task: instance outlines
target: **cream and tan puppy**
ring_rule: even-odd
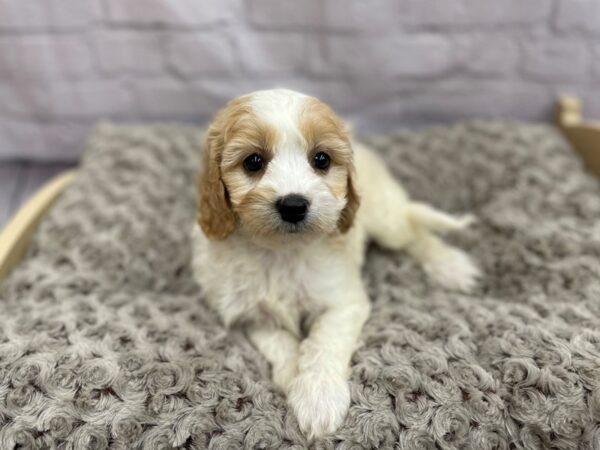
[[[273,381],[284,391],[302,429],[312,438],[337,430],[349,409],[350,394],[347,380],[350,360],[362,328],[369,315],[370,305],[360,276],[366,243],[370,239],[389,249],[405,250],[419,261],[434,280],[451,289],[469,290],[480,272],[463,252],[444,243],[435,233],[465,228],[470,221],[469,217],[456,218],[410,200],[376,154],[351,139],[343,122],[328,106],[316,99],[290,90],[278,89],[256,92],[234,99],[216,117],[207,132],[202,171],[199,180],[199,224],[194,231],[194,271],[208,299],[228,326],[242,326],[253,343],[271,364]]]

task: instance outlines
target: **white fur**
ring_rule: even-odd
[[[470,218],[454,218],[425,205],[410,201],[400,185],[394,180],[379,157],[363,145],[354,142],[357,187],[362,200],[353,227],[345,234],[335,233],[303,239],[295,236],[273,245],[251,239],[240,229],[223,241],[210,241],[198,227],[194,227],[194,271],[208,299],[227,325],[238,323],[245,324],[249,338],[271,363],[274,382],[285,392],[302,429],[312,438],[335,431],[341,424],[349,408],[350,396],[348,382],[349,363],[363,325],[369,316],[370,305],[362,283],[360,272],[367,240],[373,239],[382,246],[395,250],[405,249],[418,260],[435,281],[454,289],[470,289],[479,275],[478,269],[463,252],[446,244],[432,233],[440,231],[462,229],[469,224]],[[257,114],[283,134],[276,153],[261,181],[281,195],[300,192],[311,200],[308,220],[327,218],[334,226],[346,200],[335,199],[307,163],[305,150],[299,148],[303,138],[297,127],[300,111],[307,96],[286,90],[255,92],[251,104]],[[302,322],[311,324],[309,334],[303,339]]]

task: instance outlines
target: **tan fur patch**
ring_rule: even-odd
[[[236,121],[228,130],[226,137],[226,147],[224,150],[222,164],[224,171],[240,164],[245,158],[253,153],[259,153],[267,161],[271,159],[273,150],[277,137],[277,130],[262,121],[250,110],[241,114]]]
[[[337,197],[345,196],[347,202],[338,222],[338,228],[343,233],[349,230],[353,223],[354,218],[360,204],[360,199],[354,187],[353,179],[355,171],[353,160],[353,155],[349,133],[344,123],[333,111],[329,106],[317,99],[313,98],[308,100],[300,122],[300,130],[309,145],[309,158],[319,151],[325,151],[332,159],[330,190]],[[345,173],[340,173],[335,166],[340,166],[345,169]]]
[[[277,136],[276,130],[260,121],[252,111],[249,96],[244,96],[233,100],[227,104],[225,108],[218,113],[208,129],[204,148],[203,163],[198,184],[199,188],[198,221],[204,232],[209,238],[221,240],[229,236],[235,229],[237,225],[237,217],[232,208],[231,201],[227,187],[223,180],[224,174],[229,172],[229,179],[233,176],[232,172],[239,168],[246,157],[253,153],[260,153],[267,161],[272,155],[272,149]]]
[[[347,202],[345,207],[342,211],[338,223],[338,228],[343,233],[347,232],[351,227],[353,223],[360,204],[360,198],[354,186],[353,177],[354,179],[354,171],[353,169],[348,174],[346,198]]]
[[[339,164],[344,165],[351,163],[352,159],[352,153],[349,133],[344,123],[334,112],[328,105],[315,98],[308,99],[300,121],[299,128],[308,145],[309,151],[316,152],[321,148],[326,150],[334,161]]]

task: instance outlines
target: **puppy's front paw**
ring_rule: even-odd
[[[480,269],[476,265],[469,256],[462,251],[452,247],[446,247],[441,253],[436,255],[424,264],[424,269],[430,277],[445,288],[466,292],[472,291],[475,287],[481,275]]]
[[[347,380],[343,376],[325,374],[317,371],[302,372],[292,381],[288,395],[288,402],[295,413],[301,429],[310,438],[316,438],[334,432],[342,423],[347,413],[350,402],[350,393]]]

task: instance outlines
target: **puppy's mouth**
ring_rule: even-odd
[[[309,227],[306,220],[301,221],[303,222],[292,223],[281,221],[278,226],[278,231],[284,234],[298,234],[307,231]]]

